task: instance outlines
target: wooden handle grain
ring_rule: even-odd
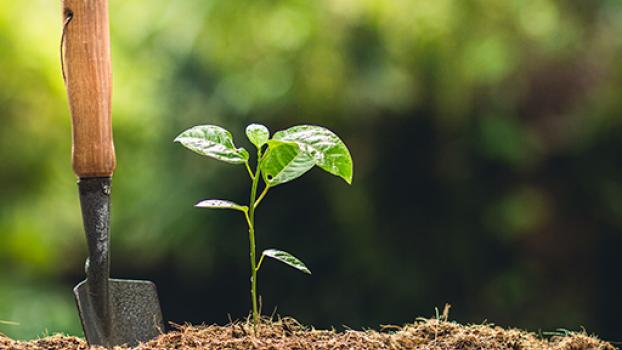
[[[111,113],[111,88],[112,84],[109,31],[108,0],[63,0],[64,37],[63,58],[65,79],[72,119],[72,163],[75,174],[82,178],[89,177],[112,176],[116,165],[112,132]]]

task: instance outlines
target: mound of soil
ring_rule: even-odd
[[[383,327],[382,331],[353,331],[337,332],[333,330],[317,330],[302,326],[292,319],[283,319],[276,322],[265,322],[254,328],[248,323],[235,323],[225,326],[176,326],[177,329],[132,349],[137,350],[168,349],[261,350],[389,350],[415,349],[436,350],[489,350],[505,349],[512,350],[617,350],[613,345],[582,333],[570,333],[545,339],[531,333],[514,329],[505,329],[488,325],[471,325],[465,326],[437,319],[423,320],[401,327],[392,326]],[[51,350],[60,349],[69,350],[89,348],[83,339],[56,335],[54,336],[28,342],[20,342],[0,337],[0,349],[31,350]],[[116,350],[129,349],[124,347],[115,347]]]

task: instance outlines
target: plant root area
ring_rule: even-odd
[[[583,333],[562,333],[547,337],[542,337],[535,334],[515,329],[506,329],[490,325],[463,325],[438,319],[422,320],[402,327],[392,326],[384,326],[380,332],[371,330],[363,331],[348,330],[341,332],[330,330],[318,330],[302,326],[294,320],[286,318],[278,321],[264,321],[255,328],[247,322],[238,322],[223,326],[175,326],[175,329],[135,348],[115,347],[116,350],[129,349],[141,350],[156,349],[185,349],[246,350],[252,349],[273,350],[398,350],[406,349],[449,350],[457,349],[466,350],[506,349],[511,350],[531,349],[544,350],[586,350],[590,349],[617,350],[612,344]],[[85,341],[79,338],[56,335],[49,337],[26,342],[16,341],[0,336],[0,349],[30,350],[81,349],[89,349]],[[104,349],[94,347],[90,349]]]

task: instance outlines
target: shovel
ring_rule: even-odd
[[[111,66],[109,41],[108,0],[63,0],[64,27],[63,32],[63,70],[72,118],[72,167],[79,179],[78,185],[83,221],[88,247],[88,258],[86,264],[86,279],[73,288],[85,336],[90,345],[98,345],[110,348],[116,345],[126,344],[132,346],[155,337],[163,331],[163,322],[155,284],[148,281],[110,279],[109,223],[110,209],[111,180],[116,164],[112,135],[111,114]]]

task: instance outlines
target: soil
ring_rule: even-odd
[[[379,331],[357,331],[349,330],[342,332],[331,330],[318,330],[302,326],[293,319],[286,318],[274,322],[265,321],[254,330],[253,326],[247,322],[238,322],[223,326],[204,326],[176,325],[174,330],[146,343],[140,345],[133,350],[166,349],[187,349],[244,350],[252,349],[275,350],[394,350],[410,349],[441,350],[494,350],[498,349],[517,350],[586,350],[590,349],[607,350],[617,350],[612,344],[583,333],[566,333],[544,338],[535,334],[515,329],[506,329],[490,325],[464,325],[437,319],[421,320],[403,327],[385,326]],[[79,338],[56,335],[51,337],[25,342],[16,341],[0,336],[0,349],[30,350],[89,349],[85,341]],[[116,350],[129,349],[125,347],[115,347]]]

